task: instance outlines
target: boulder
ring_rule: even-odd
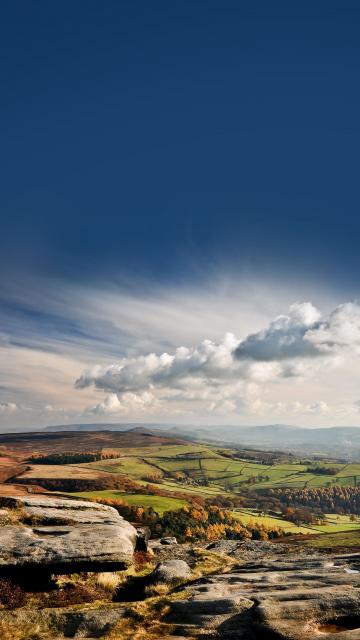
[[[168,560],[157,565],[150,577],[150,582],[156,583],[158,582],[167,583],[171,583],[185,580],[189,579],[191,574],[191,570],[189,566],[185,561],[181,560]]]
[[[18,525],[8,525],[0,527],[0,575],[24,575],[35,570],[42,573],[71,573],[79,571],[110,571],[124,568],[131,564],[136,541],[136,529],[122,518],[114,508],[90,502],[36,497],[12,498],[7,504],[16,507],[21,507],[21,517],[26,524],[30,520],[30,526]]]

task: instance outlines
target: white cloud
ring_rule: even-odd
[[[353,302],[338,305],[327,320],[316,325],[306,333],[306,339],[310,342],[323,353],[349,347],[358,351],[360,347],[360,304]]]
[[[233,369],[240,369],[241,365],[234,361],[233,352],[238,342],[233,335],[229,333],[220,344],[207,339],[195,347],[190,348],[183,346],[178,347],[173,354],[165,352],[160,355],[152,353],[134,358],[124,358],[118,363],[105,367],[97,365],[84,371],[76,381],[75,386],[80,389],[86,388],[94,384],[96,388],[121,394],[130,391],[137,391],[153,387],[163,387],[168,386],[176,388],[193,379],[205,378],[209,381],[225,378],[234,377]]]
[[[87,409],[84,413],[91,413],[95,415],[109,415],[119,413],[121,412],[122,406],[116,394],[113,393],[106,396],[104,400],[96,405]]]
[[[84,370],[75,383],[77,389],[95,388],[109,394],[104,400],[88,410],[97,415],[140,413],[144,411],[151,412],[155,406],[160,415],[169,415],[174,409],[209,414],[219,414],[297,415],[328,416],[331,412],[327,399],[319,400],[313,397],[289,401],[289,388],[281,398],[270,400],[269,395],[282,395],[278,388],[281,381],[312,378],[316,380],[346,362],[345,351],[350,347],[360,346],[360,308],[355,302],[337,307],[323,320],[320,311],[309,302],[291,304],[288,314],[275,317],[265,329],[240,340],[228,332],[220,342],[208,339],[193,347],[179,346],[174,350],[122,358],[116,363],[104,366],[99,364]],[[144,402],[147,393],[151,395],[151,402]]]
[[[4,399],[16,404],[18,410],[0,408],[0,422],[4,427],[86,420],[90,416],[126,416],[132,419],[152,417],[164,421],[175,415],[178,421],[204,422],[231,419],[247,425],[261,415],[267,423],[275,415],[297,418],[303,424],[321,424],[321,420],[347,424],[358,422],[358,382],[360,374],[360,322],[360,306],[355,302],[339,305],[338,295],[327,296],[322,289],[312,289],[306,284],[306,298],[298,283],[288,287],[262,279],[260,283],[234,276],[226,278],[211,278],[206,282],[161,289],[150,285],[87,287],[40,283],[37,287],[10,283],[6,293],[0,292],[0,300],[10,300],[11,304],[0,305],[0,321],[3,333],[0,339],[0,389]],[[317,303],[299,302],[292,304],[294,291],[305,300],[312,294]],[[34,322],[34,312],[45,314],[41,322]],[[18,305],[21,311],[15,316],[6,315]],[[80,392],[74,388],[75,378]],[[289,307],[288,313],[278,314]]]
[[[247,403],[247,409],[250,413],[262,416],[270,415],[283,417],[284,416],[301,416],[312,415],[323,416],[328,415],[330,408],[326,402],[322,401],[318,401],[311,403],[303,403],[298,400],[290,403],[282,402],[275,402],[275,403],[264,401],[260,398],[257,398]]]
[[[198,398],[202,397],[212,389],[218,392],[221,388],[225,394],[228,385],[237,381],[250,381],[263,384],[277,379],[295,377],[306,377],[319,368],[318,357],[329,355],[329,350],[320,346],[317,332],[324,331],[323,327],[331,322],[332,315],[327,323],[320,323],[320,312],[309,302],[292,304],[287,315],[279,316],[272,321],[267,329],[251,335],[240,341],[231,333],[227,333],[221,342],[206,339],[194,347],[178,346],[173,353],[165,352],[160,354],[152,353],[135,357],[124,357],[117,363],[105,366],[99,364],[84,370],[75,383],[76,388],[83,389],[91,387],[121,396],[127,392],[138,393],[147,390],[166,389],[176,389]],[[306,333],[310,330],[311,334],[308,338]]]
[[[321,312],[309,302],[291,304],[288,315],[280,315],[272,321],[266,329],[250,335],[238,345],[234,355],[240,360],[252,360],[264,362],[270,361],[295,360],[301,358],[314,358],[319,356],[334,355],[340,354],[342,349],[349,347],[358,351],[360,347],[360,305],[356,302],[341,304],[330,313],[327,319],[321,320]]]
[[[150,392],[144,392],[140,394],[135,394],[128,392],[123,395],[120,401],[116,393],[108,394],[103,401],[92,407],[90,407],[85,410],[85,414],[91,414],[99,416],[124,415],[128,415],[134,412],[144,412],[151,413],[159,404],[158,400]]]
[[[2,414],[9,415],[19,411],[19,407],[16,403],[10,402],[0,402],[0,413]]]
[[[269,327],[257,333],[250,335],[237,346],[235,356],[240,360],[252,360],[265,362],[270,361],[277,361],[302,357],[314,357],[319,354],[317,347],[306,337],[309,329],[317,327],[321,317],[320,312],[309,302],[297,303],[290,306],[288,315],[281,315],[277,317],[270,323]]]

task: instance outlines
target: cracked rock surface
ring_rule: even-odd
[[[252,558],[248,547],[247,559],[237,565],[228,573],[208,576],[188,585],[185,599],[172,602],[167,622],[174,623],[177,634],[189,637],[217,638],[242,640],[302,640],[318,638],[322,640],[360,640],[360,554],[350,554],[329,556],[292,554],[280,555],[273,544],[274,555],[260,559],[259,554],[260,548],[255,548]],[[238,550],[239,546],[233,545]]]
[[[20,509],[22,521],[17,524],[11,524],[0,527],[0,573],[10,575],[17,572],[35,569],[57,573],[71,573],[80,570],[101,570],[123,568],[132,562],[136,539],[136,529],[120,516],[116,510],[110,507],[90,502],[67,499],[39,497],[32,496],[21,498],[6,498],[6,506]],[[22,524],[29,522],[33,524]]]

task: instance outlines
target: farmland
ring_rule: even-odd
[[[306,538],[299,538],[298,540],[294,540],[295,544],[299,543],[303,545],[326,551],[339,550],[343,551],[347,550],[352,551],[360,551],[360,529],[356,530],[346,531],[336,531],[325,534],[313,536]]]
[[[235,459],[225,456],[214,447],[202,445],[170,445],[160,448],[151,447],[122,451],[122,455],[118,460],[90,463],[93,468],[102,471],[117,473],[126,473],[131,476],[138,479],[145,474],[172,478],[183,484],[194,483],[192,484],[212,485],[234,492],[243,486],[257,489],[264,488],[307,488],[336,485],[343,486],[356,486],[360,481],[360,464],[336,464],[337,473],[330,473],[334,468],[334,463],[328,462],[322,463],[323,470],[321,474],[307,471],[311,466],[310,462],[302,463],[298,462],[269,465],[242,459]],[[329,474],[325,473],[328,466]]]
[[[264,489],[309,489],[323,487],[357,487],[360,482],[360,464],[342,464],[326,461],[321,463],[321,473],[318,472],[313,462],[298,460],[276,464],[271,464],[235,457],[233,450],[220,450],[214,446],[189,443],[179,443],[169,439],[164,439],[160,446],[151,440],[141,441],[142,446],[129,447],[129,438],[124,438],[124,447],[109,447],[106,438],[102,450],[105,457],[111,454],[112,458],[77,464],[31,464],[20,470],[19,481],[24,482],[34,482],[49,479],[86,479],[126,477],[138,483],[153,486],[161,483],[162,489],[171,493],[180,491],[191,496],[199,495],[207,497],[223,494],[235,495],[244,490],[249,491]]]
[[[334,514],[326,514],[324,523],[317,525],[298,526],[291,522],[281,517],[276,517],[269,515],[263,515],[258,513],[258,511],[249,509],[238,509],[233,512],[233,516],[245,525],[253,521],[269,526],[276,526],[282,528],[285,533],[298,534],[318,534],[325,533],[344,532],[356,530],[360,530],[360,517],[356,517],[354,521],[349,516]]]
[[[307,501],[316,501],[319,496],[312,494],[318,490],[337,491],[347,487],[356,492],[360,483],[360,464],[328,460],[302,459],[282,454],[280,461],[278,455],[252,450],[238,450],[147,434],[109,433],[76,434],[76,442],[70,433],[33,434],[33,446],[31,434],[17,435],[2,443],[4,467],[14,460],[19,466],[16,481],[22,485],[40,486],[45,490],[64,492],[83,498],[121,500],[133,507],[151,508],[161,517],[164,512],[178,510],[186,504],[198,501],[227,501],[234,518],[244,526],[251,524],[272,528],[280,528],[287,534],[313,535],[352,532],[360,529],[360,519],[350,515],[348,508],[337,513],[331,507],[332,495],[328,500],[330,508],[323,509],[321,517],[315,517],[308,520],[287,513],[294,491],[304,492]],[[76,451],[80,452],[79,436],[83,451],[97,453],[92,462],[70,462],[65,453],[73,450],[68,447],[77,442]],[[282,507],[277,497],[280,491],[291,491],[290,498],[286,497]],[[48,454],[55,454],[59,457],[51,464],[42,462],[42,457]],[[7,449],[12,451],[13,459],[6,458]],[[29,459],[29,450],[35,453],[35,458]],[[300,495],[297,508],[301,510],[301,506]],[[275,501],[269,506],[271,495]]]

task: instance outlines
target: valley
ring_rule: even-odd
[[[3,492],[11,479],[19,487],[36,487],[42,491],[53,491],[91,500],[119,501],[130,506],[154,510],[160,518],[166,511],[176,511],[187,504],[212,502],[228,509],[234,518],[243,525],[253,524],[279,530],[285,535],[294,534],[315,535],[351,531],[360,529],[359,510],[346,504],[338,509],[330,496],[351,490],[351,495],[358,497],[360,477],[360,463],[346,463],[324,457],[297,457],[293,454],[222,446],[180,440],[168,434],[148,432],[144,429],[136,428],[129,431],[79,432],[57,432],[9,435],[0,435],[0,472],[6,481]],[[305,512],[293,515],[288,505],[295,497]],[[308,502],[315,494],[317,509]]]
[[[360,545],[360,463],[321,456],[297,456],[293,453],[197,442],[135,428],[129,431],[80,432],[55,432],[0,435],[0,630],[4,640],[56,640],[68,638],[102,638],[106,640],[174,640],[182,638],[265,640],[330,639],[335,631],[339,640],[359,638],[360,626],[357,616]]]

